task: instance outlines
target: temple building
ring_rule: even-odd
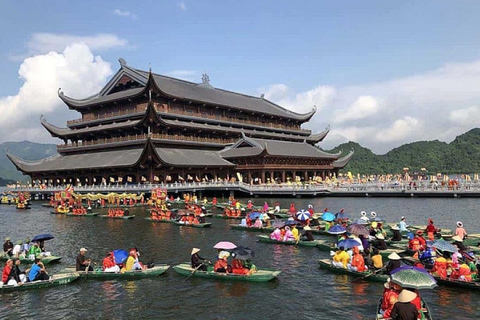
[[[68,121],[65,129],[49,123],[42,115],[41,123],[52,136],[60,139],[64,142],[57,146],[58,155],[37,161],[27,161],[10,154],[6,154],[18,169],[35,181],[54,185],[68,183],[81,184],[163,182],[238,180],[247,183],[281,183],[289,181],[306,181],[326,178],[345,166],[354,154],[352,150],[347,155],[326,153],[315,146],[328,135],[329,129],[315,134],[301,127],[316,113],[316,108],[305,114],[295,113],[265,99],[215,88],[210,83],[208,76],[204,75],[201,83],[194,83],[136,69],[128,65],[125,60],[119,58],[120,68],[100,92],[88,98],[79,100],[67,96],[59,90],[59,98],[72,110],[78,111],[81,115],[79,119]]]

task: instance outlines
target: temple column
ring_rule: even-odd
[[[263,185],[266,181],[265,180],[265,172],[263,169],[261,172],[261,179],[263,181],[261,181]]]
[[[280,182],[285,183],[286,181],[286,173],[283,169],[282,174],[282,181]]]
[[[248,172],[248,183],[251,184],[252,182],[252,176],[250,170]]]
[[[308,182],[308,171],[305,171],[304,174],[304,181],[307,182]]]

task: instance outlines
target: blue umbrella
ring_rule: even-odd
[[[356,246],[360,246],[361,245],[358,241],[348,238],[350,239],[341,240],[341,241],[337,243],[337,247],[343,247],[346,249],[350,249]]]
[[[254,220],[260,217],[261,213],[259,212],[253,211],[255,212],[251,212],[250,215],[249,213],[250,219]]]
[[[330,212],[324,212],[322,215],[322,219],[325,221],[334,221],[336,218],[334,214]]]
[[[309,219],[310,219],[310,214],[309,212],[305,210],[302,210],[296,213],[298,214],[296,215],[297,219],[301,221],[305,221]]]
[[[433,247],[439,250],[444,251],[451,252],[453,253],[458,251],[458,249],[452,244],[442,239],[440,239],[435,241],[430,245]]]
[[[340,225],[336,225],[332,227],[327,231],[330,234],[342,234],[346,232],[346,228],[345,228]]]
[[[115,261],[117,264],[120,263],[124,263],[127,259],[129,255],[129,254],[126,250],[118,249],[113,251],[115,259]]]
[[[290,219],[286,221],[285,224],[286,225],[294,225],[299,224],[299,222],[295,220],[292,219],[291,221]]]
[[[41,234],[36,236],[31,240],[32,242],[48,240],[54,239],[54,236],[50,234]]]
[[[345,212],[339,212],[336,214],[336,218],[339,219],[348,219],[349,217],[347,213]]]

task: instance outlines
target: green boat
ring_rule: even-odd
[[[56,256],[40,256],[36,257],[39,258],[43,264],[48,264],[58,262],[62,259],[62,257]],[[32,260],[27,257],[20,256],[18,259],[20,260],[22,264],[27,265],[33,264],[34,260]],[[0,256],[0,261],[6,261],[11,258],[3,253]]]
[[[50,211],[51,214],[65,215],[67,213],[63,212],[58,212],[54,210]]]
[[[273,213],[273,215],[277,218],[283,219],[290,218],[291,216],[290,214],[286,213]]]
[[[45,207],[50,207],[48,208],[53,207],[50,203],[44,203],[40,206]]]
[[[132,219],[136,216],[135,215],[123,216],[113,216],[113,217],[106,215],[100,215],[101,218],[114,219],[124,219],[122,220]]]
[[[217,214],[213,216],[214,218],[221,219],[235,219],[237,220],[245,218],[245,216],[236,217],[228,216],[221,214]]]
[[[211,227],[212,223],[208,223],[192,224],[187,224],[176,221],[174,221],[173,224],[180,226],[192,227],[197,228],[204,228]]]
[[[37,289],[51,287],[55,286],[68,284],[78,279],[80,275],[77,273],[67,273],[61,274],[53,275],[50,280],[27,282],[21,285],[13,286],[15,285],[4,285],[0,288],[0,292],[8,292],[24,290]]]
[[[388,278],[388,275],[379,274],[375,274],[370,271],[364,272],[360,272],[334,266],[331,264],[331,260],[327,259],[320,259],[316,261],[319,263],[320,268],[329,270],[330,272],[340,274],[344,274],[352,276],[358,278],[363,276],[365,280],[377,282],[386,282]]]
[[[100,213],[94,212],[90,213],[82,214],[66,213],[65,215],[68,216],[85,217],[93,217],[98,215]]]
[[[264,227],[260,228],[256,227],[251,227],[235,224],[230,224],[230,228],[234,230],[248,231],[251,232],[261,232],[270,233],[274,231],[274,228],[272,227]]]
[[[404,249],[389,248],[385,250],[379,250],[380,255],[384,258],[388,258],[389,255],[395,252],[399,255],[409,255],[405,249]]]
[[[116,272],[104,272],[101,267],[96,269],[93,271],[75,271],[76,267],[68,267],[63,271],[68,272],[77,272],[81,278],[89,279],[106,280],[120,279],[121,280],[133,280],[146,278],[159,276],[160,275],[167,271],[170,266],[165,264],[161,264],[145,270],[135,270],[124,272],[114,273]]]
[[[147,217],[144,219],[150,222],[159,223],[173,223],[177,220],[173,219],[160,219],[156,220],[149,217]]]
[[[250,275],[244,275],[229,273],[220,273],[212,271],[206,271],[196,270],[188,263],[183,263],[173,267],[176,272],[181,275],[185,276],[189,276],[202,278],[235,281],[263,282],[267,282],[277,277],[281,272],[281,271],[266,269],[259,269],[254,273]]]
[[[269,236],[265,235],[259,235],[257,236],[256,236],[259,241],[260,242],[277,244],[288,245],[294,245],[303,246],[314,247],[318,245],[318,240],[310,241],[303,241],[301,240],[297,242],[298,241],[279,241],[271,239],[270,238]]]
[[[435,280],[436,280],[438,285],[440,286],[444,286],[458,288],[466,289],[471,290],[480,291],[480,281],[477,280],[468,282],[467,281],[463,281],[446,279],[442,279],[439,277],[434,276]]]

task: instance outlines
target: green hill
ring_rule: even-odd
[[[480,128],[475,128],[459,136],[450,143],[441,142],[437,140],[431,141],[420,141],[403,145],[390,151],[384,155],[376,155],[369,150],[354,142],[350,142],[342,144],[327,152],[337,152],[340,150],[347,151],[352,149],[356,152],[353,158],[343,171],[350,171],[354,174],[397,173],[401,173],[404,167],[410,168],[410,172],[420,172],[421,168],[425,168],[431,173],[435,173],[440,172],[444,174],[476,173],[480,172]]]

